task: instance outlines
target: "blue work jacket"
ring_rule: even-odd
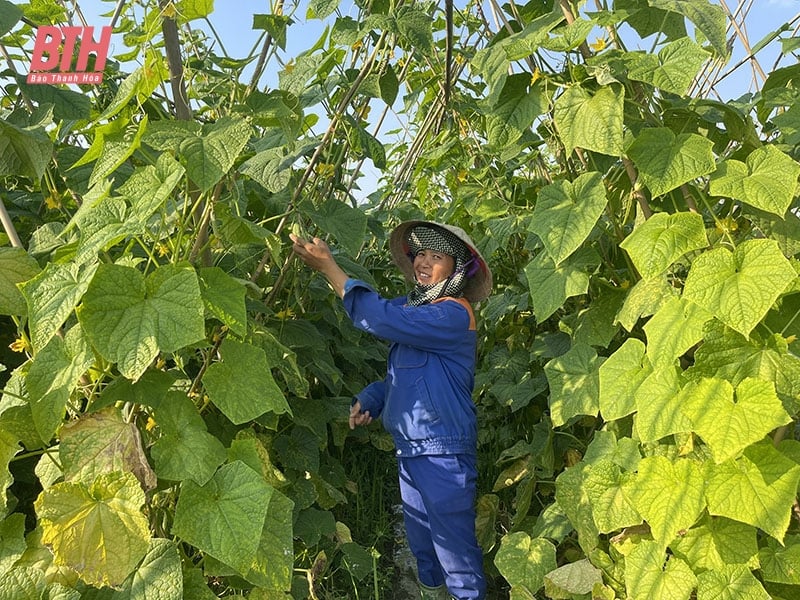
[[[390,342],[386,379],[369,384],[356,397],[365,413],[382,420],[384,427],[393,437],[397,455],[402,457],[441,454],[475,454],[477,442],[476,409],[472,399],[476,353],[476,335],[474,314],[467,300],[448,298],[420,306],[407,306],[405,297],[386,300],[362,280],[349,279],[346,283],[343,301],[347,313],[356,327]]]

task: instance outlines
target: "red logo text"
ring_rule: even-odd
[[[93,37],[94,28],[90,26],[85,27],[65,26],[40,26],[37,31],[30,71],[27,77],[27,83],[68,84],[98,84],[102,82],[112,31],[110,26],[102,27],[100,41],[96,43]],[[87,71],[88,61],[91,54],[95,55],[94,70]],[[76,47],[78,47],[77,60],[75,60]]]

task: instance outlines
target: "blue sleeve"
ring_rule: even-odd
[[[384,405],[386,389],[385,381],[381,380],[370,384],[355,396],[355,400],[359,401],[361,405],[361,412],[369,412],[372,418],[379,418]]]
[[[402,299],[386,300],[365,283],[357,280],[348,280],[343,299],[345,309],[356,327],[386,340],[434,352],[440,352],[452,348],[454,344],[463,342],[464,336],[470,325],[470,316],[466,308],[456,302],[448,301],[414,307],[407,306]]]

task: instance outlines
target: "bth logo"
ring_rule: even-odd
[[[90,26],[85,27],[67,26],[40,26],[37,31],[30,71],[27,77],[27,84],[98,84],[102,82],[104,69],[113,29],[109,26],[102,27],[100,41],[96,43],[93,37],[94,28]],[[90,53],[95,55],[94,71],[87,71]],[[76,46],[79,46],[77,61],[73,64]],[[59,71],[53,71],[57,66]]]

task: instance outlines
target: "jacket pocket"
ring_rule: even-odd
[[[427,364],[428,356],[428,352],[406,345],[398,344],[393,347],[394,356],[389,360],[397,368],[422,368]]]

